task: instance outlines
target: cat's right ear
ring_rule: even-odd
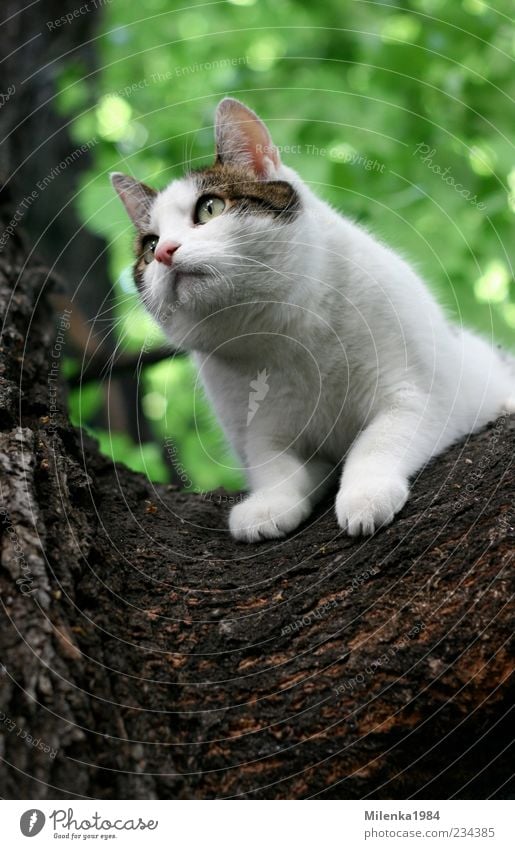
[[[280,165],[280,158],[277,148],[274,144],[266,126],[254,112],[238,100],[228,97],[220,102],[217,108],[215,124],[216,154],[218,163],[243,167],[251,169],[259,180],[275,179]]]
[[[152,205],[157,195],[155,190],[131,177],[118,172],[114,172],[110,174],[111,182],[123,203],[129,216],[137,228],[141,230],[145,229],[148,225],[149,213]]]

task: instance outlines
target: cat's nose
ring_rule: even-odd
[[[163,242],[159,242],[154,252],[154,256],[157,261],[169,266],[172,264],[173,255],[180,245],[170,240],[164,240]]]

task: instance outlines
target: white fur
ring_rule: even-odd
[[[493,346],[465,329],[452,326],[422,281],[402,258],[316,197],[293,170],[272,158],[266,162],[267,176],[292,183],[301,197],[301,213],[292,223],[280,223],[270,216],[224,213],[204,226],[192,227],[192,210],[198,195],[193,177],[176,180],[159,195],[151,211],[151,231],[180,243],[171,269],[154,261],[146,269],[144,300],[176,346],[192,351],[209,398],[247,473],[251,495],[233,508],[229,528],[236,539],[250,542],[284,536],[303,522],[333,479],[335,468],[344,463],[335,509],[339,525],[351,535],[370,532],[391,521],[408,499],[409,479],[434,456],[464,435],[477,430],[509,407],[514,409],[515,377]],[[253,416],[248,416],[250,385],[265,368],[269,390]]]

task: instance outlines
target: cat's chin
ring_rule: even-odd
[[[180,269],[175,272],[173,282],[173,289],[174,301],[178,307],[182,306],[188,309],[188,307],[203,312],[213,306],[214,303],[220,304],[220,299],[225,300],[225,296],[232,294],[234,289],[233,284],[226,280],[216,277],[210,272],[200,269]]]
[[[196,301],[207,291],[208,287],[213,285],[213,279],[205,272],[198,270],[178,270],[173,277],[173,290],[176,301],[185,304]]]

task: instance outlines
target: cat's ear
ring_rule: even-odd
[[[157,195],[155,190],[131,177],[118,172],[114,172],[110,174],[111,182],[123,203],[129,216],[138,229],[144,229],[148,226],[149,212],[152,205]]]
[[[273,142],[266,126],[254,112],[237,100],[232,98],[225,98],[219,103],[216,114],[215,133],[217,161],[225,164],[251,168],[259,179],[272,179],[277,176],[277,171],[280,165],[280,159],[278,151]]]

